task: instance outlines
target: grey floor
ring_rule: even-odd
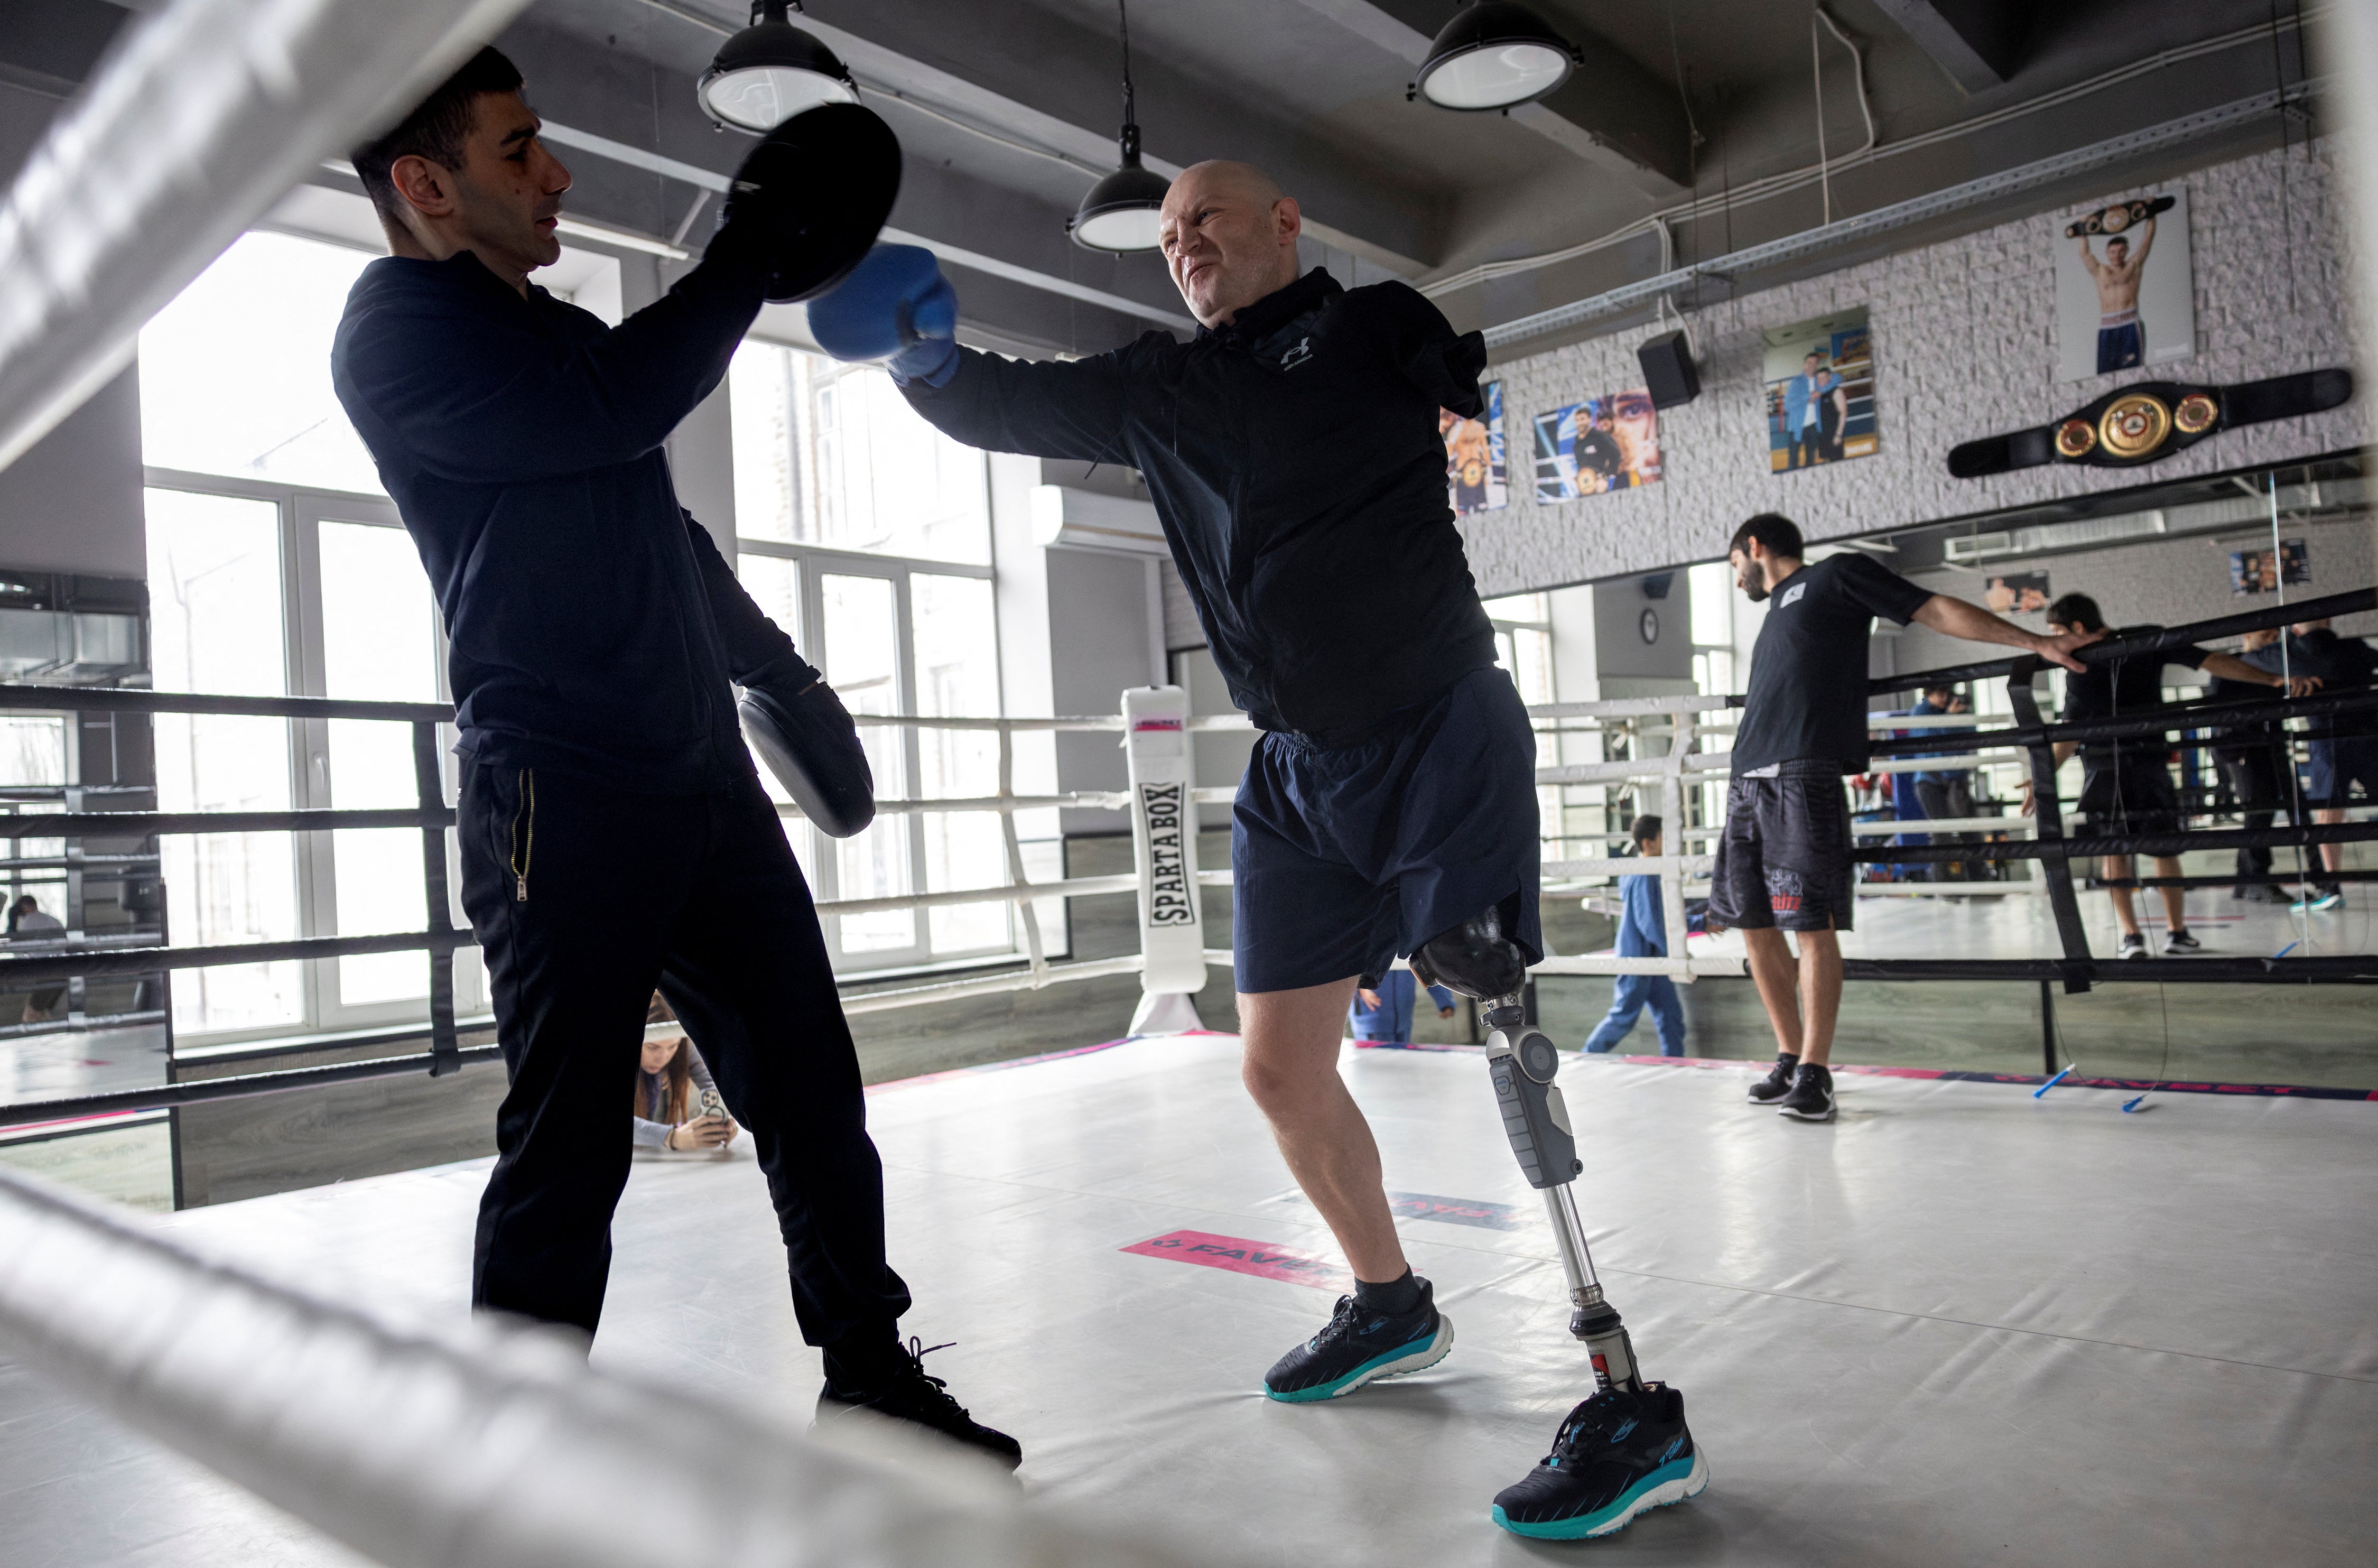
[[[1255,1393],[1263,1367],[1327,1315],[1327,1290],[1123,1249],[1185,1230],[1320,1256],[1329,1251],[1238,1086],[1235,1042],[1209,1035],[886,1087],[873,1098],[895,1257],[921,1304],[903,1327],[954,1346],[932,1358],[964,1399],[1024,1440],[1032,1490],[1143,1521],[1194,1555],[1207,1542],[1267,1563],[1500,1563],[1573,1559],[1780,1564],[2366,1564],[2378,1534],[2378,1104],[2168,1094],[2125,1116],[2118,1094],[1870,1078],[1844,1079],[1837,1124],[1801,1127],[1742,1104],[1747,1071],[1588,1061],[1565,1070],[1589,1168],[1580,1193],[1605,1276],[1651,1372],[1681,1386],[1715,1477],[1705,1496],[1589,1547],[1523,1544],[1485,1522],[1488,1499],[1531,1465],[1586,1377],[1565,1322],[1551,1241],[1504,1147],[1476,1053],[1349,1052],[1345,1072],[1378,1128],[1392,1189],[1513,1212],[1512,1228],[1407,1219],[1407,1246],[1458,1325],[1459,1346],[1438,1371],[1323,1406],[1274,1405]],[[799,1417],[815,1389],[817,1359],[792,1333],[774,1226],[748,1159],[640,1164],[620,1213],[610,1304],[595,1360]],[[0,1364],[0,1538],[10,1564],[318,1565],[354,1561],[281,1515]],[[159,1222],[196,1245],[409,1315],[461,1312],[481,1164],[469,1164],[191,1211]]]

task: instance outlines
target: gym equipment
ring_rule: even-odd
[[[2352,371],[2336,367],[2223,388],[2157,381],[2133,383],[2107,393],[2053,424],[1963,443],[1952,449],[1946,461],[1952,477],[1978,477],[2055,462],[2124,468],[2152,463],[2230,428],[2329,409],[2348,401],[2354,391]]]
[[[1424,943],[1410,961],[1423,983],[1440,984],[1480,1002],[1482,1021],[1487,1026],[1487,1066],[1514,1154],[1530,1185],[1543,1193],[1563,1262],[1572,1307],[1569,1333],[1586,1345],[1598,1387],[1643,1393],[1650,1386],[1643,1381],[1623,1321],[1598,1282],[1570,1186],[1582,1170],[1563,1094],[1555,1083],[1560,1054],[1546,1034],[1525,1024],[1526,959],[1502,931],[1499,911],[1492,909]]]
[[[873,820],[875,806],[871,771],[854,722],[838,696],[813,668],[790,652],[747,680],[739,710],[749,743],[810,821],[831,837],[846,839],[864,830]]]
[[[900,187],[902,159],[897,138],[874,112],[856,103],[829,103],[802,112],[770,131],[742,162],[723,202],[718,233],[712,244],[751,245],[769,271],[765,297],[774,304],[805,300],[828,292],[864,259],[888,217]]]

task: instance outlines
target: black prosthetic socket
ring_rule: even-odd
[[[1438,984],[1489,1005],[1481,1015],[1488,1028],[1508,1028],[1524,1020],[1519,997],[1526,983],[1526,959],[1517,946],[1502,932],[1499,909],[1493,908],[1428,940],[1411,955],[1412,969],[1424,984]]]
[[[1380,1285],[1357,1279],[1354,1299],[1363,1309],[1396,1317],[1407,1315],[1417,1308],[1421,1299],[1421,1284],[1409,1267],[1394,1281]]]

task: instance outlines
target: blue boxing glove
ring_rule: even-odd
[[[935,387],[945,385],[955,370],[959,357],[955,336],[957,297],[931,250],[916,246],[877,245],[835,289],[808,303],[810,330],[819,345],[838,361],[883,359],[897,383],[919,380]]]

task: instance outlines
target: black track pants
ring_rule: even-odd
[[[773,807],[753,778],[723,794],[653,796],[545,770],[466,766],[459,813],[464,905],[485,956],[510,1089],[498,1112],[498,1156],[481,1204],[474,1257],[474,1305],[594,1330],[606,1291],[611,1217],[631,1169],[630,1116],[648,998],[657,983],[713,1072],[728,1110],[753,1140],[788,1249],[794,1305],[805,1340],[861,1359],[887,1354],[908,1292],[885,1261],[882,1165],[866,1128],[861,1081],[810,893]]]

